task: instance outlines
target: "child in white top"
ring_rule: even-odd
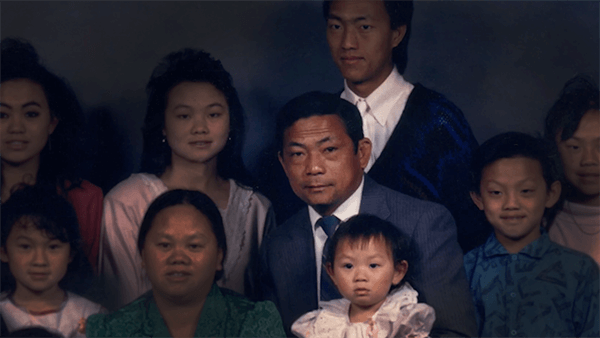
[[[292,326],[292,332],[300,337],[366,337],[373,338],[396,337],[427,337],[435,320],[434,309],[428,305],[417,301],[418,293],[409,285],[408,262],[413,254],[407,238],[392,224],[375,216],[369,215],[357,215],[342,223],[326,245],[325,252],[325,269],[344,298],[321,303],[321,309],[309,312],[298,319]]]
[[[0,295],[0,313],[9,332],[29,327],[42,327],[53,333],[59,334],[64,337],[85,337],[85,320],[89,315],[105,311],[102,306],[64,289],[71,289],[70,285],[86,285],[91,275],[91,267],[83,254],[76,215],[71,205],[63,198],[56,194],[55,187],[27,186],[13,193],[8,201],[1,205],[1,239],[0,258],[2,262],[2,287],[4,292]]]

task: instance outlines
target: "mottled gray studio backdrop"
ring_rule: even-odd
[[[264,149],[273,133],[273,118],[279,108],[292,97],[311,90],[338,91],[342,86],[342,79],[330,57],[325,38],[325,23],[322,17],[320,1],[122,2],[13,2],[1,1],[1,37],[16,36],[26,38],[35,46],[48,68],[68,79],[77,92],[86,113],[89,156],[86,175],[106,190],[138,168],[142,145],[140,130],[145,112],[145,85],[153,68],[162,56],[183,47],[203,48],[219,58],[232,75],[247,114],[247,137],[244,158],[250,169],[255,171],[258,154]],[[566,81],[578,72],[586,72],[598,79],[599,65],[599,3],[567,1],[488,1],[482,2],[416,1],[406,77],[413,82],[419,82],[444,94],[463,110],[479,142],[501,132],[515,130],[533,133],[541,132],[543,117]]]

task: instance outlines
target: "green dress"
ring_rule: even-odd
[[[238,294],[227,289],[221,289],[214,283],[207,298],[195,331],[195,337],[281,337],[285,336],[280,316],[274,304],[268,301],[260,302],[253,302]],[[151,290],[128,305],[110,314],[99,314],[88,317],[86,325],[86,337],[167,337],[171,336],[155,302]]]

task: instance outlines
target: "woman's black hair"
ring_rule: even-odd
[[[227,251],[227,246],[225,232],[221,215],[217,207],[211,199],[203,192],[189,190],[177,189],[165,192],[153,201],[146,212],[140,227],[137,243],[139,252],[142,253],[147,235],[153,225],[153,222],[157,214],[168,207],[180,205],[190,205],[194,207],[210,221],[213,232],[217,240],[218,247],[222,250],[224,263]],[[215,281],[222,277],[224,270],[216,271],[215,277]]]
[[[583,74],[579,74],[567,81],[563,88],[558,99],[550,109],[546,115],[544,136],[555,144],[559,131],[561,141],[571,138],[577,129],[582,118],[589,110],[599,110],[599,89],[591,77]]]
[[[163,130],[165,125],[165,110],[167,105],[169,92],[177,85],[183,82],[201,82],[210,83],[224,95],[229,107],[230,127],[229,138],[224,148],[217,156],[217,170],[220,177],[226,179],[233,179],[249,187],[253,186],[250,176],[243,163],[242,156],[242,145],[245,133],[244,118],[244,112],[231,76],[224,68],[219,60],[214,59],[208,52],[187,48],[171,53],[164,57],[153,71],[146,88],[148,99],[147,112],[142,130],[144,143],[140,171],[160,176],[171,163],[171,149],[166,141],[164,142]]]
[[[376,216],[367,214],[359,214],[340,224],[332,237],[325,253],[325,264],[330,264],[333,266],[337,249],[342,240],[349,240],[351,244],[367,243],[372,239],[378,239],[384,241],[391,253],[395,266],[403,260],[407,261],[409,267],[402,281],[397,285],[393,285],[390,290],[392,290],[402,285],[406,282],[412,282],[415,274],[415,264],[417,257],[414,245],[407,235],[391,223]]]
[[[49,135],[48,142],[42,150],[40,156],[40,164],[36,181],[56,185],[63,194],[81,184],[80,170],[83,153],[81,147],[80,131],[83,123],[83,112],[74,92],[65,80],[52,73],[41,64],[37,53],[33,46],[25,40],[14,38],[6,38],[1,41],[1,82],[19,79],[28,79],[40,85],[43,89],[52,117],[57,119],[58,123],[53,133]]]
[[[93,278],[93,270],[82,248],[82,241],[79,230],[79,226],[76,214],[71,204],[63,197],[57,194],[55,185],[38,184],[30,186],[23,184],[19,189],[15,190],[8,201],[1,203],[1,216],[0,234],[1,246],[5,251],[7,239],[12,229],[17,226],[26,227],[33,226],[44,233],[50,238],[54,238],[64,243],[69,243],[71,260],[65,275],[59,283],[61,289],[85,295]],[[15,281],[7,263],[2,262],[2,290],[14,291]]]

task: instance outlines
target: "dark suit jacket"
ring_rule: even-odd
[[[413,287],[419,292],[420,301],[425,302],[435,309],[437,318],[432,333],[448,331],[452,334],[475,336],[477,332],[474,308],[468,286],[463,265],[463,255],[456,238],[456,229],[451,215],[443,206],[413,198],[384,187],[366,176],[360,210],[360,214],[372,214],[391,222],[411,238],[417,249],[419,260],[408,268],[416,271]],[[289,336],[292,323],[303,314],[318,308],[314,242],[307,206],[269,234],[261,246],[261,266],[259,286],[261,290],[262,298],[273,301],[280,311],[286,331]]]

